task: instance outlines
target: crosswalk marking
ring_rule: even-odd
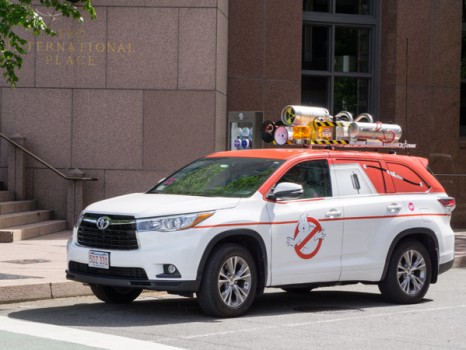
[[[134,339],[118,336],[60,326],[46,324],[15,319],[4,316],[0,316],[0,330],[20,334],[22,334],[60,341],[79,344],[97,348],[112,350],[125,350],[138,347],[142,349],[153,350],[180,350],[180,348],[170,346],[151,342]]]

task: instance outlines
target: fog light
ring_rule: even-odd
[[[176,273],[177,270],[175,266],[170,264],[170,265],[167,266],[167,271],[169,274],[173,274]]]
[[[181,275],[179,271],[175,265],[171,264],[163,264],[163,273],[161,274],[156,275],[157,278],[181,278]]]

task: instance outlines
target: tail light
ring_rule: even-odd
[[[455,198],[451,197],[445,197],[443,198],[439,198],[438,200],[444,207],[450,211],[452,211],[454,210],[456,206],[456,202]]]

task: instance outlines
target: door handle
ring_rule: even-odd
[[[342,213],[340,210],[336,209],[332,209],[328,211],[327,211],[325,215],[327,217],[331,218],[336,217],[340,217]]]
[[[394,212],[398,211],[402,209],[402,206],[400,204],[396,203],[394,203],[390,204],[387,208],[390,212]]]

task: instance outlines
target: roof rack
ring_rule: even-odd
[[[306,145],[310,148],[315,148],[329,147],[334,148],[355,149],[359,148],[374,149],[411,149],[416,148],[416,144],[410,144],[406,142],[401,142],[391,143],[381,142],[373,140],[361,141],[355,141],[333,140],[329,140],[327,141],[310,141],[309,145]]]
[[[355,120],[350,112],[343,111],[332,117],[326,108],[302,106],[286,106],[282,111],[281,120],[275,122],[268,120],[263,122],[261,128],[262,141],[281,146],[288,145],[300,147],[350,148],[357,149],[414,149],[417,145],[400,142],[402,131],[401,126],[394,124],[385,124],[379,121],[374,122],[373,117],[367,113],[362,113]]]

